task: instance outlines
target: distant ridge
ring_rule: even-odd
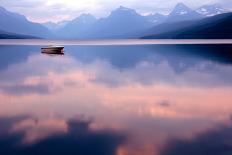
[[[12,33],[19,34],[27,35],[31,36],[35,36],[43,38],[49,38],[53,36],[53,35],[47,28],[40,24],[31,22],[27,20],[25,16],[15,13],[8,11],[5,8],[1,7],[0,8],[0,30]]]
[[[97,21],[97,20],[93,15],[89,14],[81,14],[80,16],[69,22],[62,28],[57,31],[57,36],[63,38],[77,38],[87,36],[87,34],[88,32]]]
[[[51,31],[55,33],[59,30],[66,26],[70,21],[61,21],[56,23],[52,22],[47,22],[41,24],[44,26]]]
[[[212,5],[204,5],[197,9],[196,12],[197,12],[202,15],[208,17],[209,17],[225,13],[229,12],[229,11],[225,9],[219,4],[214,4]]]
[[[176,30],[169,31],[158,34],[151,35],[142,37],[142,38],[149,39],[232,39],[232,13],[224,13],[226,14],[222,14],[207,18],[197,21],[185,22],[185,26],[177,28]],[[175,23],[177,25],[182,23]]]
[[[87,15],[82,15],[76,18],[68,24],[58,32],[60,38],[90,39],[104,39],[125,38],[129,39],[134,38],[138,38],[142,36],[148,36],[156,34],[164,33],[177,30],[183,28],[187,27],[195,22],[210,16],[213,16],[213,12],[215,15],[227,12],[223,8],[216,4],[199,7],[197,10],[193,10],[187,6],[183,3],[178,3],[170,13],[169,15],[164,15],[156,13],[144,16],[138,14],[135,10],[122,6],[112,11],[110,15],[105,18],[97,19],[93,16],[89,14]],[[91,17],[93,20],[89,20],[87,16]],[[198,10],[203,10],[206,12],[201,12]]]
[[[13,33],[2,31],[0,29],[0,39],[39,39],[39,37],[30,36],[28,35],[24,35]]]
[[[41,38],[71,39],[119,39],[148,38],[218,38],[222,38],[225,33],[226,37],[230,38],[229,33],[222,32],[223,30],[219,28],[220,26],[229,32],[230,32],[230,28],[225,25],[230,25],[230,22],[223,21],[224,24],[218,25],[213,27],[206,23],[202,22],[211,17],[216,21],[216,16],[224,14],[229,11],[225,9],[218,4],[206,5],[202,6],[195,10],[190,8],[183,3],[177,3],[169,15],[164,15],[157,13],[152,13],[148,15],[141,15],[133,9],[121,6],[112,11],[107,17],[98,19],[93,16],[95,15],[87,14],[82,14],[70,21],[64,21],[56,23],[50,22],[41,24],[30,22],[25,16],[8,11],[0,6],[0,28],[4,33],[0,34],[5,38],[15,38],[13,37],[21,38],[34,36]],[[193,36],[195,32],[197,36]],[[214,30],[217,33],[213,33]],[[210,20],[210,22],[214,22]]]
[[[95,19],[92,15],[82,15],[79,17],[75,19],[68,24],[62,29],[58,32],[63,37],[68,38],[66,37],[75,38],[85,38],[90,39],[117,38],[122,35],[130,32],[137,31],[149,28],[153,25],[152,22],[150,22],[143,16],[137,13],[135,10],[121,6],[115,10],[113,10],[109,16],[105,18],[97,19],[99,20]],[[71,35],[66,35],[69,34]]]

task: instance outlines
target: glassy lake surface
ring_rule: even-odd
[[[70,154],[123,155],[225,155],[232,154],[232,51],[232,45],[150,45],[104,46],[65,46],[65,56],[40,54],[40,46],[18,46],[0,45],[0,155],[66,155]]]

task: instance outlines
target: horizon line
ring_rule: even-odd
[[[42,46],[55,45],[53,46],[60,45],[67,45],[89,46],[121,46],[126,45],[124,46],[135,45],[209,45],[218,44],[216,45],[225,44],[232,45],[232,39],[95,39],[87,40],[89,39],[83,40],[72,40],[74,39],[68,40],[62,40],[56,39],[58,40],[50,39],[0,39],[0,45],[35,45]]]

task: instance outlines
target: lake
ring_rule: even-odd
[[[1,40],[0,45],[0,155],[69,155],[83,154],[110,155],[192,155],[225,155],[232,154],[232,45],[229,40],[199,42],[188,42],[175,41],[147,42],[143,43],[139,41],[124,43],[120,41],[96,41],[84,42],[72,41],[68,42],[39,40],[11,40]],[[41,45],[48,45],[52,43],[65,45],[65,55],[53,55],[41,54]]]

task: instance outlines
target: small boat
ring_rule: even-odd
[[[64,54],[64,47],[62,46],[47,46],[49,47],[45,47],[41,48],[41,52],[43,53],[50,54]]]

